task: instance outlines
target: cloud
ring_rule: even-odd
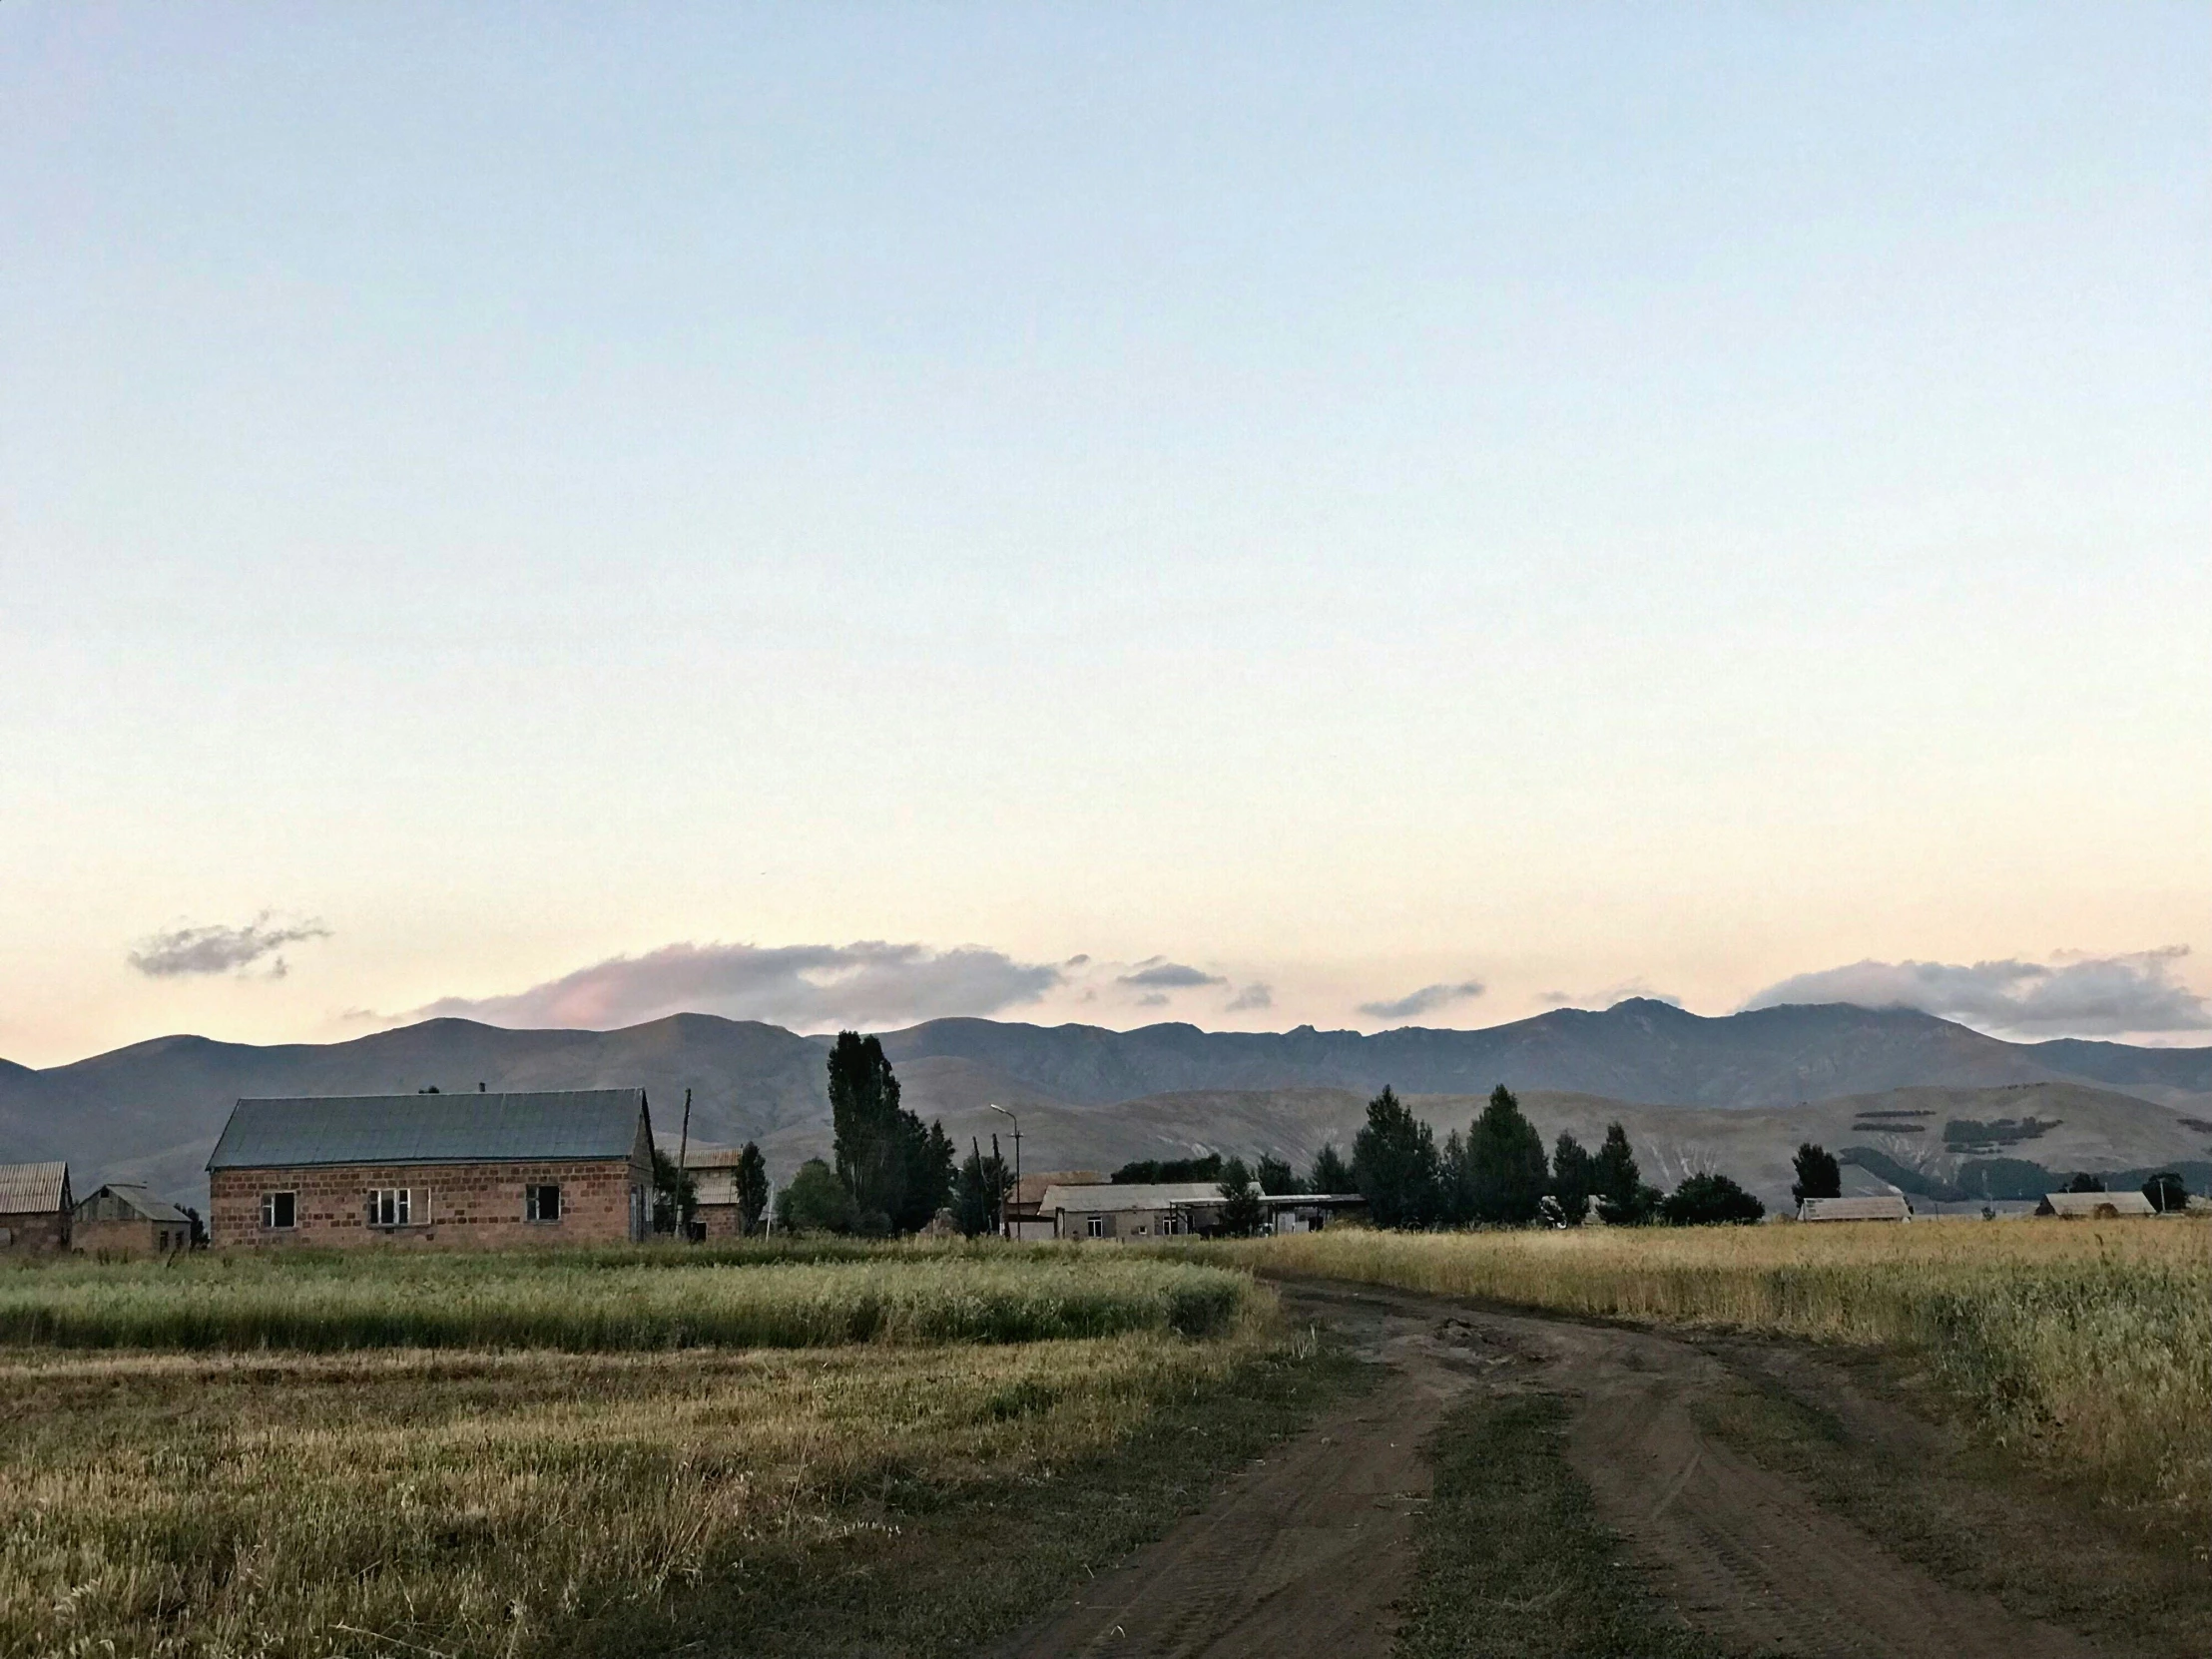
[[[1655,988],[1646,980],[1639,977],[1615,983],[1600,990],[1576,993],[1559,990],[1548,990],[1537,992],[1533,1000],[1549,1006],[1599,1010],[1607,1009],[1624,1000],[1638,998],[1662,1002],[1678,1008],[1684,1005],[1679,997]]]
[[[996,950],[970,946],[940,951],[919,944],[864,941],[847,944],[764,947],[746,943],[675,943],[637,956],[614,957],[513,994],[483,998],[446,997],[415,1011],[414,1017],[463,1017],[516,1027],[615,1028],[689,1010],[771,1022],[802,1030],[859,1026],[894,1026],[954,1015],[985,1015],[1036,1000],[1064,983],[1060,968],[1019,962]]]
[[[2189,953],[2187,945],[2102,957],[2066,952],[2047,964],[2011,958],[1966,964],[1867,961],[1793,976],[1755,994],[1743,1004],[1747,1009],[1792,1004],[1844,1002],[1871,1008],[1912,1008],[1986,1030],[2024,1036],[2099,1036],[2212,1029],[2212,1004],[2173,977],[2175,964]]]
[[[1166,994],[1156,992],[1140,997],[1137,1002],[1138,1007],[1156,1007],[1168,1005],[1170,999]]]
[[[1224,976],[1207,973],[1197,968],[1153,957],[1130,972],[1119,976],[1117,983],[1156,990],[1189,988],[1228,983]]]
[[[1269,1009],[1273,1006],[1272,986],[1256,982],[1243,987],[1226,1005],[1226,1010],[1232,1012]]]
[[[271,958],[264,976],[281,979],[289,969],[279,950],[288,944],[331,936],[331,930],[317,919],[273,924],[272,912],[264,911],[251,922],[238,926],[213,925],[184,927],[150,935],[129,952],[128,961],[141,973],[154,978],[243,972],[259,960]]]
[[[1360,1004],[1359,1013],[1382,1019],[1413,1018],[1454,1002],[1481,996],[1486,988],[1481,982],[1470,980],[1458,983],[1440,983],[1427,985],[1395,999]]]

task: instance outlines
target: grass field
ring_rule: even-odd
[[[670,1651],[693,1639],[763,1653],[866,1652],[888,1632],[910,1653],[958,1650],[1201,1499],[1211,1478],[1288,1429],[1344,1363],[1287,1347],[1268,1298],[1241,1275],[1124,1257],[881,1251],[860,1262],[695,1268],[587,1258],[394,1258],[50,1269],[3,1276],[14,1339],[0,1354],[0,1653],[507,1655]],[[28,1330],[101,1346],[153,1337],[172,1351],[89,1352],[20,1340]],[[813,1346],[670,1348],[717,1331]],[[356,1352],[234,1352],[268,1336],[315,1351],[358,1337]],[[902,1591],[935,1578],[946,1592],[919,1604],[882,1594],[885,1572]],[[435,1331],[441,1349],[387,1347],[404,1328]],[[992,1538],[1009,1558],[979,1567]]]
[[[747,1252],[703,1261],[678,1252],[490,1255],[346,1253],[193,1257],[164,1264],[75,1263],[0,1273],[0,1344],[92,1348],[339,1352],[373,1348],[549,1348],[581,1352],[622,1352],[707,1346],[797,1348],[853,1343],[1002,1343],[1101,1337],[1141,1330],[1201,1337],[1227,1330],[1247,1294],[1245,1277],[1211,1268],[1121,1256],[890,1247],[815,1260]]]
[[[2200,1537],[2212,1522],[2212,1227],[2180,1221],[2122,1224],[2034,1223],[1543,1231],[1413,1235],[1345,1230],[1204,1248],[1203,1257],[1279,1272],[1356,1280],[1586,1316],[1773,1333],[1917,1355],[1945,1395],[1981,1429],[2053,1469],[2086,1478],[2109,1500]]]

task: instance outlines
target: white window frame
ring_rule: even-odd
[[[1099,1214],[1091,1214],[1086,1221],[1086,1237],[1093,1239],[1101,1239],[1106,1237],[1106,1216]]]
[[[565,1213],[564,1197],[561,1185],[557,1183],[527,1183],[525,1187],[525,1219],[528,1223],[540,1225],[557,1225],[563,1220]],[[544,1214],[540,1195],[549,1192],[553,1195],[550,1215]]]
[[[379,1230],[394,1230],[412,1226],[412,1189],[374,1189],[368,1195],[368,1225]]]
[[[297,1229],[297,1190],[273,1190],[261,1194],[262,1229],[266,1231],[293,1231]],[[276,1220],[278,1200],[290,1200],[291,1219],[285,1223]]]

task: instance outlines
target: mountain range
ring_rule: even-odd
[[[2212,1158],[2212,1048],[2149,1048],[2073,1039],[2013,1044],[1917,1011],[1832,1004],[1778,1007],[1708,1018],[1644,998],[1597,1011],[1563,1009],[1489,1029],[1233,1033],[1167,1023],[1129,1031],[956,1018],[881,1034],[910,1106],[964,1141],[1009,1127],[990,1102],[1020,1115],[1029,1168],[1109,1167],[1126,1159],[1210,1150],[1307,1158],[1327,1139],[1348,1146],[1369,1095],[1388,1083],[1443,1130],[1461,1125],[1495,1083],[1513,1087],[1544,1132],[1624,1121],[1654,1169],[1723,1166],[1772,1198],[1797,1138],[1849,1139],[1855,1124],[1894,1127],[1881,1144],[1912,1168],[1956,1157],[1942,1124],[2002,1119],[2066,1124],[2067,1133],[2044,1142],[2083,1169]],[[45,1070],[0,1061],[0,1162],[67,1157],[79,1192],[103,1180],[139,1179],[188,1203],[205,1193],[204,1159],[239,1096],[644,1085],[660,1132],[674,1143],[689,1089],[695,1143],[761,1142],[777,1174],[829,1148],[824,1037],[704,1014],[682,1014],[615,1031],[514,1030],[457,1019],[431,1020],[339,1043],[258,1046],[171,1035]],[[1939,1106],[1882,1106],[1878,1098],[1933,1089]]]

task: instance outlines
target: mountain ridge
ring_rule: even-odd
[[[1079,1113],[1166,1096],[1215,1096],[1229,1115],[1258,1129],[1262,1096],[1318,1088],[1368,1096],[1386,1083],[1407,1095],[1479,1098],[1495,1085],[1644,1106],[1757,1111],[1912,1087],[1980,1088],[2074,1082],[2185,1110],[2212,1106],[2212,1049],[2155,1049],[2069,1040],[2013,1044],[1917,1011],[1807,1003],[1708,1017],[1644,998],[1600,1010],[1560,1009],[1475,1031],[1409,1026],[1375,1034],[1301,1026],[1285,1032],[1212,1032],[1178,1021],[1127,1030],[961,1018],[936,1020],[879,1034],[917,1112],[967,1122],[985,1103]],[[98,1179],[142,1179],[185,1198],[205,1190],[202,1164],[232,1104],[241,1095],[345,1094],[440,1089],[646,1086],[660,1131],[674,1136],[690,1088],[694,1138],[718,1143],[757,1139],[785,1166],[828,1145],[823,1056],[830,1039],[759,1022],[683,1012],[618,1030],[516,1029],[442,1017],[330,1044],[250,1045],[175,1032],[43,1070],[0,1061],[0,1161],[63,1156]]]

